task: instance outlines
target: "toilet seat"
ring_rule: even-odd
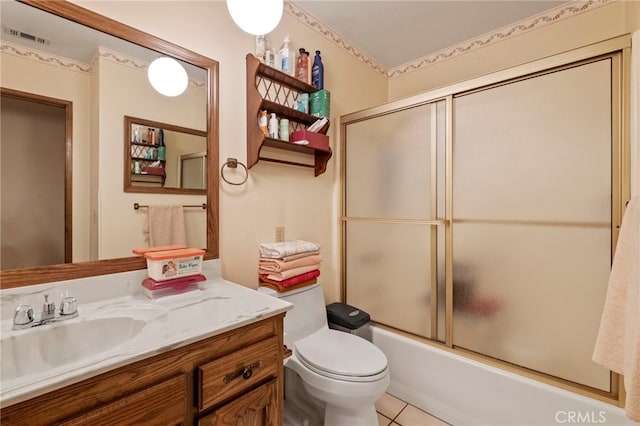
[[[296,342],[294,346],[294,352],[301,363],[311,370],[323,376],[340,380],[355,382],[369,382],[377,380],[387,374],[387,360],[383,352],[367,340],[351,334],[330,329],[322,329]]]

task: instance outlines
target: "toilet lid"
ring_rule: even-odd
[[[383,352],[367,340],[351,334],[330,329],[323,329],[296,342],[294,346],[294,350],[299,360],[309,368],[319,374],[344,380],[360,381],[376,380],[381,373],[386,373],[387,365],[387,359]]]

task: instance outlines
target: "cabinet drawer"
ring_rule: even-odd
[[[186,375],[181,375],[140,391],[79,416],[61,423],[66,426],[127,425],[172,425],[183,424],[187,407],[186,382]]]
[[[278,338],[273,336],[198,367],[199,390],[198,401],[198,406],[200,410],[211,407],[248,389],[268,378],[277,376],[279,367],[278,346]]]

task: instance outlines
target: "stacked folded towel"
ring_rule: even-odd
[[[320,272],[319,268],[321,262],[320,245],[305,241],[298,240],[274,243],[262,243],[258,246],[260,251],[259,270],[260,285],[272,288],[280,292],[287,291],[316,283]]]

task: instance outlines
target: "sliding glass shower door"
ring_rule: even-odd
[[[404,101],[347,116],[343,123],[343,290],[346,302],[366,310],[377,323],[442,343],[452,350],[467,354],[474,353],[494,363],[590,388],[596,393],[616,393],[616,377],[590,359],[605,298],[625,177],[622,113],[622,54],[614,53],[504,79],[454,92],[439,89],[437,100]]]
[[[602,390],[609,390],[609,371],[591,361],[611,262],[612,120],[611,57],[458,96],[454,99],[453,188],[453,344],[507,362]]]
[[[444,315],[444,264],[438,261],[444,258],[444,204],[445,172],[444,168],[445,128],[444,101],[409,108],[389,115],[376,116],[348,126],[346,154],[350,160],[346,163],[345,220],[346,262],[344,267],[348,284],[346,299],[368,312],[379,322],[428,338],[443,339],[444,322],[440,320],[441,330],[438,334],[438,312]]]

